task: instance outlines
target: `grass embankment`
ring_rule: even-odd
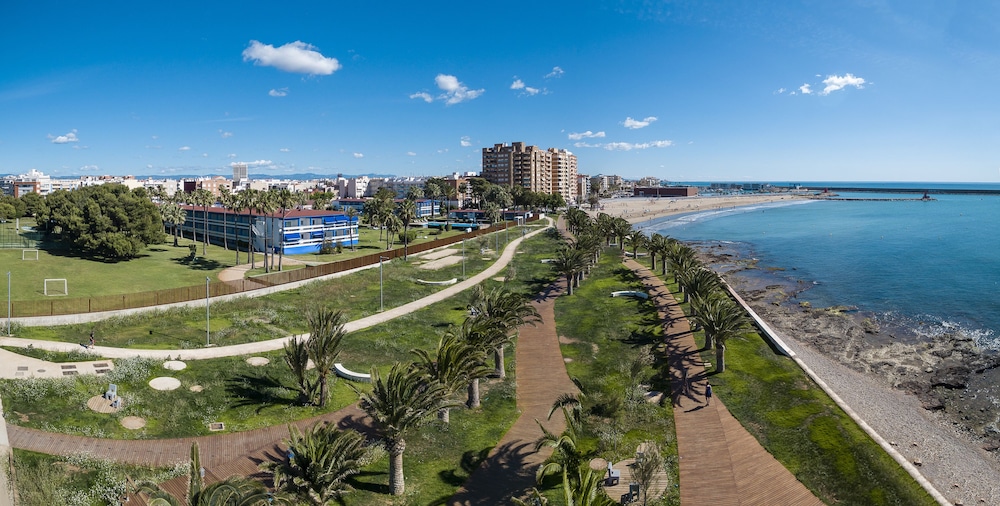
[[[242,297],[229,301],[212,302],[210,309],[210,337],[212,345],[221,346],[274,339],[307,331],[302,314],[302,307],[322,301],[344,310],[349,321],[378,313],[382,304],[386,308],[397,307],[441,290],[446,286],[422,284],[416,280],[439,281],[455,278],[464,279],[486,269],[497,257],[494,241],[482,242],[486,254],[480,254],[480,241],[475,240],[466,245],[465,261],[436,269],[424,269],[419,266],[426,262],[418,257],[410,257],[409,262],[398,259],[385,263],[381,271],[382,292],[380,301],[380,273],[377,267],[353,273],[341,278],[309,283],[301,287],[261,297]],[[204,346],[206,339],[205,307],[158,310],[111,318],[93,323],[40,327],[15,327],[15,337],[77,343],[84,343],[92,330],[99,346],[153,349],[190,349]],[[451,246],[457,256],[461,256],[461,245]],[[501,235],[501,249],[506,246]]]
[[[761,445],[827,504],[890,505],[937,504],[934,500],[789,358],[776,354],[756,332],[749,332],[741,338],[728,340],[726,347],[726,371],[721,374],[708,374],[714,393]],[[668,273],[667,285],[679,302],[684,298]],[[715,350],[702,351],[703,361],[715,363]],[[704,332],[698,331],[694,334],[696,343],[704,344]],[[686,314],[690,314],[689,304],[681,304]]]
[[[124,408],[116,415],[100,415],[85,408],[86,399],[103,391],[110,378],[80,377],[54,380],[0,380],[0,392],[13,424],[106,437],[176,437],[208,434],[207,422],[224,421],[229,431],[276,425],[337,409],[356,401],[356,396],[342,380],[336,382],[330,404],[325,410],[297,405],[293,380],[279,353],[263,354],[271,361],[266,367],[250,367],[242,357],[188,362],[188,367],[181,371],[166,371],[159,363],[145,364],[139,361],[121,361],[119,391],[125,399]],[[507,353],[508,379],[483,381],[483,408],[473,411],[454,409],[449,427],[434,421],[408,437],[405,459],[407,495],[394,504],[438,504],[452,495],[516,419],[514,353]],[[460,322],[466,314],[466,297],[458,296],[401,318],[347,336],[343,343],[342,361],[354,370],[365,371],[371,364],[386,370],[394,361],[411,361],[411,348],[432,349],[449,326]],[[514,258],[510,288],[526,294],[536,293],[554,278],[551,267],[539,259],[551,257],[557,244],[551,237],[541,236],[528,240]],[[355,477],[352,484],[359,490],[348,498],[348,504],[386,504],[388,461],[383,459]],[[168,392],[153,391],[147,384],[153,376],[174,376],[181,380],[182,388]],[[150,425],[139,431],[127,431],[118,424],[120,416],[143,416]],[[202,392],[190,392],[192,384],[203,386]],[[354,282],[346,278],[340,281],[353,286]],[[56,463],[64,459],[45,457]]]
[[[650,390],[669,392],[666,364],[661,348],[663,329],[655,307],[650,301],[626,297],[614,298],[609,296],[612,291],[642,289],[641,283],[632,272],[622,266],[618,250],[611,248],[573,294],[560,297],[555,306],[557,326],[568,373],[582,383],[587,411],[584,434],[578,443],[585,456],[584,463],[598,456],[614,463],[634,456],[638,445],[647,440],[656,441],[666,462],[669,480],[665,493],[657,504],[677,504],[679,500],[676,437],[671,403],[648,403],[645,394]],[[554,504],[562,504],[561,484],[549,479],[547,494]],[[624,469],[622,480],[629,480],[628,469]]]

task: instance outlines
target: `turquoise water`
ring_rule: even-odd
[[[797,298],[811,302],[814,306],[853,305],[923,335],[958,330],[977,339],[985,347],[1000,350],[1000,195],[933,195],[938,200],[927,202],[813,201],[756,206],[695,214],[642,224],[647,232],[653,231],[683,240],[741,242],[762,265],[786,269],[778,274],[813,285]],[[872,198],[878,196],[898,198],[902,195],[878,195],[868,193],[843,196]]]

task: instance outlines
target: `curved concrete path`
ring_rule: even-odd
[[[345,330],[351,332],[361,330],[394,319],[451,297],[484,281],[502,272],[512,258],[518,247],[524,239],[543,232],[552,226],[553,220],[547,217],[550,226],[539,229],[510,241],[497,260],[483,271],[463,281],[415,301],[346,323]],[[165,360],[180,355],[182,360],[195,360],[253,354],[282,349],[285,343],[297,336],[289,336],[279,339],[234,345],[193,349],[156,350],[138,349],[97,346],[92,349],[96,356],[113,359],[140,356]],[[80,344],[9,337],[0,337],[0,346],[21,347],[33,347],[46,350],[64,352],[77,351],[81,349]],[[308,333],[297,337],[307,337]]]

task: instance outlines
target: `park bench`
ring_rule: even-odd
[[[117,384],[110,384],[103,397],[108,400],[114,401],[118,396],[117,391]]]
[[[611,293],[611,297],[615,297],[628,296],[640,298],[644,299],[648,299],[649,295],[647,293],[640,291],[616,291]]]
[[[606,486],[613,486],[617,485],[620,481],[621,471],[613,468],[613,464],[609,461],[607,464],[608,476],[606,480]]]
[[[359,373],[348,370],[340,363],[334,363],[334,370],[337,375],[338,376],[351,381],[367,383],[371,382],[371,378],[370,374]]]

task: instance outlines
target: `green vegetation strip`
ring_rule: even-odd
[[[828,504],[891,505],[937,504],[934,500],[790,359],[776,354],[757,333],[747,333],[741,338],[728,340],[726,347],[726,372],[709,377],[716,396],[723,400],[731,413],[769,452],[822,500]],[[668,286],[679,301],[684,299],[676,283],[672,283],[668,273]],[[703,361],[715,363],[714,349],[702,353]],[[704,333],[699,331],[695,333],[695,343],[704,344]],[[681,304],[686,313],[690,314],[689,304]]]
[[[669,376],[662,348],[663,329],[652,301],[635,298],[611,298],[609,293],[622,290],[642,290],[642,283],[632,272],[621,265],[617,248],[607,249],[599,263],[571,296],[560,296],[555,307],[558,332],[564,343],[561,347],[570,376],[578,379],[583,388],[586,413],[583,436],[578,443],[585,456],[584,463],[597,456],[615,462],[634,456],[638,445],[646,440],[656,441],[665,460],[669,479],[666,492],[657,504],[675,504],[679,502],[676,434],[669,394]],[[550,487],[545,494],[553,504],[562,504],[561,481],[553,479],[545,483]],[[650,390],[665,392],[665,402],[647,403],[646,393]]]

